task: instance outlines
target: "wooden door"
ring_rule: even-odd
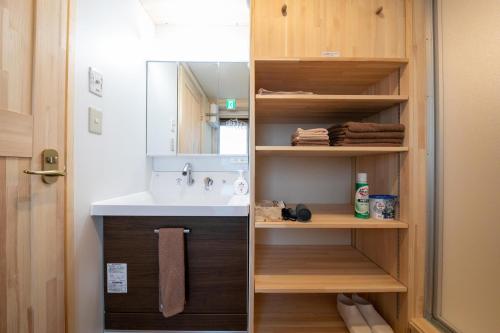
[[[68,12],[68,0],[1,0],[0,5],[0,333],[57,333],[65,331],[64,256],[65,230],[65,180],[60,178],[52,185],[44,184],[40,176],[30,176],[22,172],[26,169],[40,170],[42,166],[41,153],[46,148],[58,149],[60,156],[60,164],[64,167],[65,155],[66,71]]]

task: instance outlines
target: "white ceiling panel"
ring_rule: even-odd
[[[172,25],[248,25],[250,20],[247,0],[140,0],[142,4],[156,25],[161,25],[167,24]]]

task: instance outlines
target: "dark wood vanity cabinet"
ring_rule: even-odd
[[[106,329],[127,330],[142,330],[221,331],[246,331],[247,325],[248,217],[104,217],[104,275],[105,323]],[[185,235],[186,267],[186,295],[187,301],[184,312],[171,318],[166,318],[159,312],[158,249],[158,237],[154,229],[180,227],[189,229],[190,233]],[[107,293],[107,263],[127,263],[127,293]]]

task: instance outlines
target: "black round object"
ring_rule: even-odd
[[[306,205],[302,204],[298,204],[296,207],[296,213],[297,221],[306,222],[311,220],[312,214],[310,210],[308,209]]]

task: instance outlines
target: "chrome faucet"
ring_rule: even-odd
[[[190,163],[186,163],[183,169],[182,174],[182,175],[186,177],[187,175],[187,185],[190,186],[194,184],[194,180],[192,176],[192,166]]]
[[[212,188],[214,182],[212,178],[208,177],[205,177],[204,180],[205,189],[206,191],[210,191]]]

